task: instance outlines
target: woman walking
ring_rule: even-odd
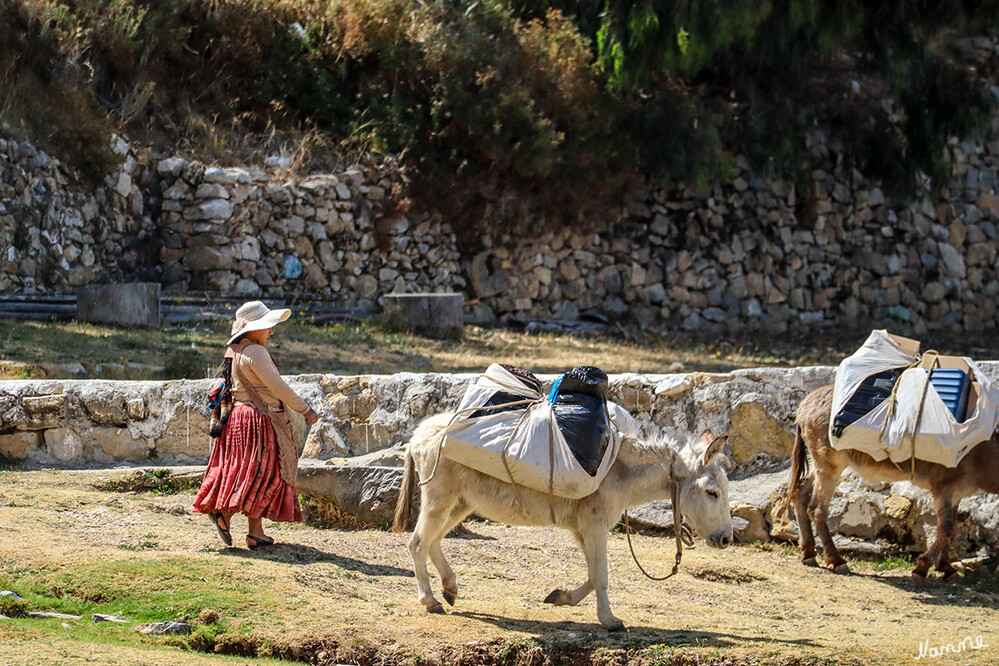
[[[298,465],[298,447],[287,410],[291,409],[304,415],[309,425],[319,420],[316,412],[283,381],[276,365],[265,347],[275,325],[291,316],[288,309],[268,309],[260,300],[243,304],[237,311],[223,364],[223,402],[231,397],[232,408],[220,436],[213,439],[210,461],[194,504],[195,510],[209,515],[225,545],[231,545],[231,517],[237,513],[246,514],[249,525],[246,543],[251,550],[272,545],[275,541],[263,532],[263,518],[275,521],[299,521],[303,519],[295,487]]]

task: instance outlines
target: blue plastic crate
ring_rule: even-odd
[[[963,422],[965,419],[970,391],[971,381],[969,376],[964,370],[949,368],[934,368],[929,375],[929,381],[958,422]]]

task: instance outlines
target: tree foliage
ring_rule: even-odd
[[[911,192],[920,170],[940,182],[949,171],[944,146],[949,137],[975,133],[995,101],[984,85],[991,75],[972,71],[948,51],[948,41],[963,35],[994,34],[999,24],[999,3],[934,0],[620,0],[601,2],[554,1],[545,3],[513,2],[521,15],[532,15],[539,4],[574,13],[578,25],[596,44],[596,57],[610,88],[625,98],[638,99],[631,126],[637,134],[679,117],[687,150],[678,153],[638,148],[641,165],[648,170],[689,177],[717,165],[718,149],[748,155],[755,167],[789,175],[807,167],[806,133],[820,128],[842,142],[854,164],[870,176],[884,180],[900,192]],[[698,120],[698,130],[691,129],[691,115]],[[659,140],[665,149],[672,142]]]
[[[291,131],[327,136],[327,144],[389,151],[418,166],[416,196],[470,230],[498,216],[536,229],[536,219],[571,220],[599,216],[639,173],[692,181],[725,170],[729,155],[744,154],[758,170],[792,177],[813,167],[808,134],[821,131],[837,142],[852,167],[905,193],[923,172],[941,184],[948,172],[945,141],[974,134],[991,106],[994,60],[974,70],[949,47],[961,36],[994,33],[999,21],[996,3],[932,0],[422,0],[7,0],[0,14],[0,119],[78,164],[96,171],[109,167],[106,135],[113,129],[195,152],[213,146],[213,158],[242,159],[238,147]]]

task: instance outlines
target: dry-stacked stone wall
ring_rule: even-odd
[[[666,328],[782,331],[796,327],[872,324],[917,334],[940,327],[967,330],[994,328],[999,281],[997,168],[999,144],[951,146],[958,167],[955,181],[934,198],[927,193],[908,204],[893,203],[876,184],[864,180],[857,172],[836,166],[838,154],[822,143],[827,168],[811,172],[807,196],[788,182],[758,178],[741,159],[726,182],[702,186],[658,187],[639,193],[608,232],[585,234],[571,230],[545,234],[531,240],[499,238],[469,261],[468,273],[473,292],[485,301],[481,315],[515,313],[571,319],[586,311],[634,318],[647,325],[665,324]]]
[[[391,169],[372,182],[359,169],[292,180],[279,180],[259,169],[210,167],[174,157],[157,163],[163,244],[160,254],[163,281],[165,288],[250,294],[278,290],[340,295],[345,306],[373,305],[380,295],[398,290],[405,293],[446,291],[463,287],[454,235],[438,220],[426,215],[413,219],[398,210],[400,202],[389,196],[400,191],[401,172]]]
[[[134,151],[123,141],[116,138],[111,147],[123,160],[121,167],[98,185],[82,185],[53,158],[28,143],[0,139],[0,293],[69,292],[87,284],[153,277],[149,268],[156,260],[149,252],[158,244],[158,222],[150,215],[145,201],[152,184],[147,167],[148,154]]]
[[[280,169],[222,168],[180,158],[155,159],[119,140],[114,143],[124,163],[98,187],[85,187],[74,181],[59,162],[27,143],[0,139],[0,293],[69,292],[83,285],[135,280],[160,281],[166,291],[224,292],[250,295],[296,292],[336,296],[345,307],[374,308],[379,296],[393,291],[411,293],[463,290],[464,286],[454,234],[436,215],[407,215],[403,173],[393,163],[290,180]]]
[[[816,135],[813,148],[818,167],[799,184],[759,177],[739,158],[727,179],[702,186],[649,184],[596,233],[568,228],[527,237],[486,234],[477,253],[461,255],[451,227],[438,213],[409,211],[406,173],[394,162],[296,178],[276,169],[215,167],[175,157],[160,159],[115,140],[123,165],[96,188],[82,186],[55,160],[26,143],[0,139],[0,294],[71,291],[82,285],[134,280],[159,281],[166,291],[220,292],[257,297],[291,292],[324,294],[324,300],[377,311],[379,298],[388,292],[462,292],[477,303],[471,313],[483,322],[510,316],[573,319],[592,312],[657,328],[735,332],[756,329],[774,331],[821,326],[881,326],[916,335],[938,329],[973,330],[994,328],[999,286],[999,142],[951,144],[956,176],[932,195],[929,187],[912,201],[899,202],[843,164],[837,145]]]

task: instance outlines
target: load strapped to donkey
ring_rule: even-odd
[[[468,467],[501,480],[559,497],[577,499],[591,494],[597,489],[616,459],[622,439],[638,430],[635,421],[625,409],[607,399],[607,374],[592,366],[579,366],[561,376],[546,398],[540,381],[529,371],[494,363],[468,387],[455,417],[447,428],[440,454]]]
[[[830,422],[829,439],[833,449],[858,449],[878,461],[888,459],[894,463],[918,459],[953,467],[975,446],[991,437],[999,422],[999,391],[973,360],[966,357],[944,356],[930,350],[920,354],[918,341],[890,334],[884,330],[874,330],[858,351],[843,361],[836,370]]]

